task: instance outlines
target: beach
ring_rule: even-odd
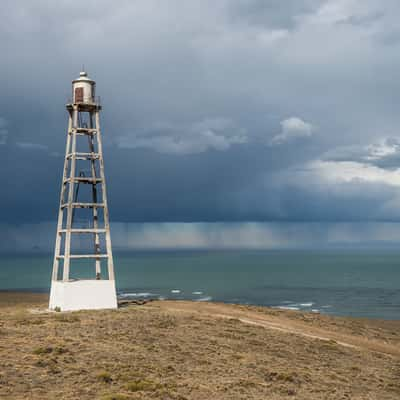
[[[400,399],[400,321],[390,321],[331,316],[263,307],[204,302],[178,301],[151,301],[140,305],[127,302],[117,310],[85,311],[67,313],[47,312],[47,294],[0,292],[0,399],[100,399],[104,400],[155,399],[288,399]]]

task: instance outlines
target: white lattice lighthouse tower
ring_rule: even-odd
[[[95,82],[89,78],[85,72],[81,72],[80,77],[72,82],[72,102],[66,105],[69,115],[68,131],[60,201],[50,297],[50,309],[70,310],[116,308],[117,303],[107,201],[99,113],[102,107],[95,95]],[[93,268],[93,279],[71,279],[71,273],[77,261],[77,268]],[[92,249],[89,251],[82,252],[82,242]],[[78,219],[78,213],[84,213],[84,218]],[[91,264],[83,266],[87,261]],[[78,251],[73,249],[79,247]]]

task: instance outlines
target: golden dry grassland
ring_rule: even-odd
[[[208,303],[160,301],[139,305],[128,305],[117,310],[99,311],[84,311],[69,313],[46,312],[47,296],[39,294],[0,293],[0,399],[89,399],[112,400],[149,399],[177,400],[240,399],[363,399],[400,399],[400,322],[380,321],[331,317],[257,307]]]

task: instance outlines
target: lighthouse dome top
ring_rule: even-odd
[[[79,75],[80,75],[78,79],[73,80],[73,83],[81,82],[85,82],[93,84],[95,83],[95,81],[89,78],[87,72],[85,71],[81,71]]]

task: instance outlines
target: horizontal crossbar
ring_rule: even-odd
[[[67,159],[71,159],[73,156],[78,160],[89,160],[98,159],[100,158],[100,154],[98,153],[87,153],[77,152],[75,153],[68,153],[66,157]]]
[[[74,132],[79,132],[86,133],[84,132],[92,133],[97,132],[97,129],[95,128],[89,128],[80,127],[76,128],[72,128],[71,131]]]
[[[68,256],[72,259],[72,258],[76,259],[81,258],[85,258],[89,259],[94,258],[108,258],[108,255],[106,254],[81,254],[79,255],[72,255]],[[56,257],[58,259],[63,259],[66,257],[63,255],[61,255]]]
[[[68,178],[64,180],[64,183],[67,183],[73,181],[73,182],[88,183],[98,183],[102,182],[102,180],[101,178],[85,177],[75,177],[73,178]]]
[[[79,111],[88,111],[90,112],[97,111],[101,110],[101,105],[98,103],[70,103],[66,105],[67,110],[71,111],[69,112],[73,111],[74,107]]]
[[[69,231],[72,233],[84,233],[82,234],[89,233],[106,233],[106,229],[100,228],[73,228],[71,229],[61,229],[57,232],[62,233],[66,233]]]
[[[106,206],[102,203],[71,203],[71,207],[74,208],[103,208]],[[61,205],[62,210],[63,209],[68,207],[68,205],[69,204],[65,203]]]

